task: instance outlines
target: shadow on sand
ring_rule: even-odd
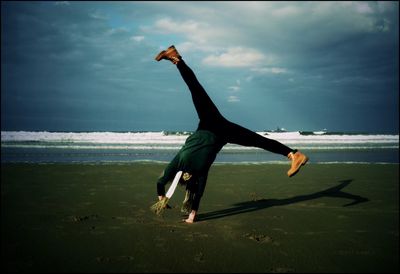
[[[250,201],[234,204],[233,207],[221,210],[198,214],[198,221],[208,220],[226,217],[238,214],[246,213],[264,209],[275,206],[279,206],[292,204],[296,203],[320,198],[325,197],[332,197],[349,199],[354,201],[347,204],[343,205],[344,207],[356,205],[356,204],[369,201],[369,199],[360,196],[347,193],[342,191],[342,189],[350,184],[353,180],[348,180],[338,181],[341,183],[334,187],[318,192],[311,194],[306,195],[302,195],[284,199],[262,199],[254,201]]]

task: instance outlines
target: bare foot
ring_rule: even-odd
[[[193,224],[193,220],[188,218],[185,220],[184,221],[189,224]]]
[[[189,218],[182,220],[185,221],[187,223],[193,223],[196,215],[196,211],[194,210],[192,210],[188,217]]]

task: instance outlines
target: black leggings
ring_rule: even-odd
[[[191,93],[194,105],[200,120],[198,130],[209,130],[221,138],[227,143],[231,143],[241,145],[261,148],[268,151],[286,156],[290,153],[294,151],[290,148],[275,140],[269,139],[262,136],[237,124],[231,122],[224,118],[219,111],[197,79],[192,70],[191,70],[181,58],[177,65],[178,68]]]

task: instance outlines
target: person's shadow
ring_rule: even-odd
[[[197,215],[198,221],[208,220],[226,217],[239,214],[251,212],[264,209],[275,206],[279,206],[291,204],[320,198],[325,197],[333,197],[349,199],[354,201],[347,204],[343,205],[345,207],[354,205],[360,203],[369,201],[369,199],[360,196],[347,193],[341,190],[349,184],[354,180],[350,179],[348,180],[338,181],[341,183],[334,187],[318,192],[312,194],[296,196],[294,197],[282,199],[262,199],[254,201],[250,201],[239,203],[233,204],[233,207],[225,209],[199,214]]]

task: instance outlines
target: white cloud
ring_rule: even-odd
[[[285,68],[273,67],[263,67],[259,68],[252,68],[251,71],[252,71],[263,74],[280,74],[287,73],[287,70]]]
[[[158,29],[173,33],[189,33],[198,30],[199,26],[199,24],[192,20],[190,20],[182,22],[176,22],[169,18],[162,18],[164,19],[157,20],[154,25]]]
[[[139,42],[143,41],[145,37],[143,36],[133,36],[129,39],[133,41]]]
[[[233,96],[229,96],[227,101],[232,103],[237,102],[238,102],[241,100],[237,97],[239,96],[235,96],[231,95]]]
[[[240,87],[238,86],[231,86],[227,88],[234,92],[236,92],[240,90]]]
[[[355,10],[359,13],[365,14],[372,13],[373,13],[373,9],[371,8],[367,2],[353,2]]]
[[[100,12],[96,11],[94,12],[89,14],[90,17],[94,19],[103,20],[107,20],[108,18],[108,16]]]
[[[237,92],[241,89],[240,85],[241,83],[239,78],[237,81],[236,79],[236,85],[232,86],[229,86],[228,89],[233,92]]]
[[[219,48],[213,45],[209,44],[205,44],[187,41],[184,42],[175,44],[176,48],[178,49],[180,53],[197,52],[207,53],[214,52],[218,52],[219,50]]]
[[[119,34],[128,33],[128,29],[125,27],[120,27],[118,28],[114,28],[110,29],[105,33],[108,35],[114,35]]]
[[[169,36],[174,33],[182,36],[176,39],[183,39],[182,44],[186,45],[185,50],[190,50],[194,49],[206,52],[225,50],[231,45],[261,49],[260,45],[269,48],[261,51],[271,52],[278,55],[281,49],[291,47],[293,37],[297,38],[296,44],[300,49],[315,45],[314,40],[330,41],[355,32],[364,31],[382,31],[382,27],[375,27],[378,13],[399,8],[392,2],[335,1],[297,2],[242,1],[224,2],[206,2],[200,5],[190,2],[180,3],[168,2],[160,4],[153,4],[167,10],[170,17],[160,18],[151,25],[143,28],[144,30]],[[222,58],[215,53],[209,60],[213,61]],[[378,22],[384,22],[384,18],[380,18]],[[301,37],[296,34],[303,33]]]
[[[251,67],[259,64],[266,60],[266,56],[262,53],[254,49],[239,47],[233,47],[235,48],[230,48],[224,53],[217,55],[210,55],[203,59],[203,63],[209,65],[213,66],[232,67]]]
[[[149,42],[153,41],[164,48],[172,42],[184,56],[194,53],[190,58],[196,57],[201,59],[203,65],[231,68],[253,68],[253,74],[267,74],[280,75],[294,71],[298,66],[304,62],[309,66],[322,62],[325,58],[308,58],[324,49],[333,48],[337,49],[325,57],[333,60],[334,56],[346,47],[337,48],[337,45],[344,45],[358,34],[365,34],[376,32],[389,32],[396,27],[393,21],[392,10],[399,7],[394,3],[352,2],[343,1],[335,2],[271,2],[255,1],[221,2],[215,1],[200,5],[190,2],[160,4],[154,3],[160,10],[153,22],[141,28]],[[155,33],[157,39],[151,39]],[[251,77],[245,81],[251,81]],[[162,11],[167,9],[168,13]]]
[[[174,34],[182,34],[186,36],[188,40],[197,43],[206,44],[210,37],[214,35],[215,29],[207,23],[191,20],[179,21],[175,21],[169,18],[162,18],[164,19],[157,20],[152,28],[157,32]]]
[[[221,51],[221,45],[226,46],[226,42],[221,43],[221,38],[226,37],[228,41],[230,36],[230,31],[219,24],[204,22],[201,19],[197,20],[192,19],[188,20],[174,20],[170,18],[163,18],[158,20],[151,26],[142,26],[141,30],[148,33],[155,33],[169,36],[173,34],[182,35],[184,40],[178,44],[174,44],[183,52],[195,51],[208,52],[212,52]]]

